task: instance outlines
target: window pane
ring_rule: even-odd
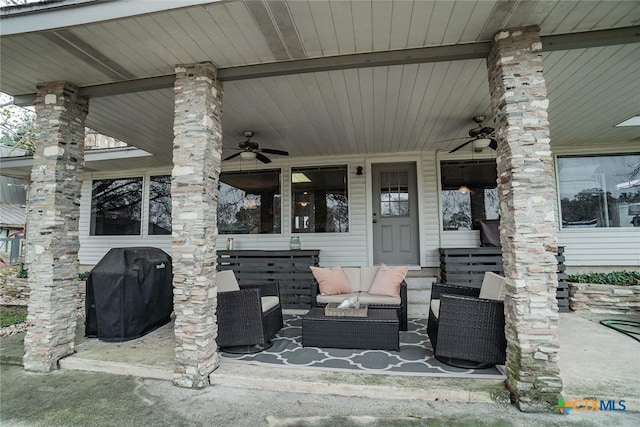
[[[382,217],[399,216],[409,216],[409,210],[408,177],[408,172],[404,171],[386,171],[380,173],[380,213]]]
[[[91,236],[114,235],[140,235],[141,226],[142,196],[142,178],[127,178],[122,179],[94,180],[92,184],[92,199],[90,233]]]
[[[560,193],[562,224],[563,228],[616,227],[640,227],[640,154],[631,154],[627,155],[590,156],[576,157],[558,157],[558,163],[559,189]]]
[[[328,167],[306,168],[292,168],[292,174],[303,174],[307,177],[309,182],[292,182],[292,231],[299,233],[336,232],[348,232],[349,220],[347,186],[347,166],[329,166]]]
[[[280,170],[260,170],[262,171],[239,172],[221,172],[220,179],[217,214],[219,234],[272,234],[281,232],[281,213]]]
[[[171,213],[171,176],[151,176],[150,181],[149,210],[148,230],[149,235],[170,235],[172,230]]]
[[[497,193],[497,172],[495,160],[479,160],[477,161],[441,161],[441,205],[444,230],[464,230],[479,229],[480,221],[490,219],[498,219],[499,215]]]

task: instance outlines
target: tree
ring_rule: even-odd
[[[0,96],[0,144],[25,150],[27,155],[32,155],[35,150],[35,114],[33,111],[13,105],[11,97],[2,93]]]

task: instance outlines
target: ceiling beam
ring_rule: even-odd
[[[491,45],[489,41],[476,43],[375,52],[269,63],[236,67],[222,68],[218,70],[218,79],[222,81],[231,81],[316,72],[371,67],[451,61],[487,58]],[[640,26],[568,34],[541,36],[543,51],[555,51],[636,43],[640,43]],[[173,87],[175,75],[171,74],[155,77],[127,80],[111,83],[82,87],[79,92],[81,96],[96,97],[107,96]],[[14,104],[21,106],[33,105],[35,93],[14,96]]]

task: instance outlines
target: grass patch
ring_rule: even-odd
[[[0,306],[0,327],[4,327],[24,322],[27,317],[27,307],[17,306]]]

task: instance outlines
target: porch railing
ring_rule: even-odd
[[[319,250],[217,250],[218,270],[233,270],[239,283],[247,283],[259,281],[275,281],[279,282],[280,299],[283,308],[296,309],[309,309],[311,305],[311,284],[314,278],[308,266],[319,266]]]
[[[443,281],[450,284],[480,288],[485,272],[489,271],[503,275],[503,269],[501,247],[477,247],[475,248],[440,248],[440,274]],[[569,295],[564,252],[564,247],[559,245],[556,257],[558,264],[558,282],[557,297],[559,312],[569,312]]]

